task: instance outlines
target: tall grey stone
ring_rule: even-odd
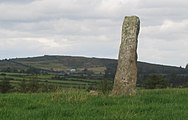
[[[140,21],[138,17],[136,16],[126,16],[124,19],[124,21],[122,27],[122,32],[121,43],[119,53],[118,64],[114,81],[114,84],[112,94],[115,95],[134,95],[136,92],[137,71],[137,47],[138,37],[140,26]]]

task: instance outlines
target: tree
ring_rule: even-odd
[[[37,76],[32,76],[34,77],[30,80],[29,80],[27,85],[28,87],[28,91],[34,93],[34,92],[38,92],[39,88],[39,83],[37,79]]]
[[[106,65],[106,70],[105,71],[104,78],[110,79],[114,79],[116,71],[117,65],[118,64],[110,64]]]
[[[19,87],[19,91],[25,93],[26,93],[28,88],[27,89],[27,84],[25,79],[24,79],[20,82]]]
[[[0,92],[2,93],[6,93],[12,89],[12,84],[11,86],[10,81],[5,78],[1,81],[0,86]]]
[[[188,64],[187,64],[185,69],[188,70]]]
[[[144,81],[144,88],[149,89],[162,88],[166,88],[168,86],[168,82],[163,76],[159,75],[151,75],[147,77]]]
[[[26,72],[32,74],[40,74],[40,70],[33,67],[31,67],[27,69]]]

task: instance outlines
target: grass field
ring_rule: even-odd
[[[157,90],[138,90],[137,95],[130,97],[117,97],[100,95],[96,96],[90,94],[90,93],[80,90],[69,90],[59,91],[51,93],[44,93],[24,94],[18,93],[0,94],[0,120],[188,120],[188,89],[159,89]]]

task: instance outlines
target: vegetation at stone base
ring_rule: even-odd
[[[138,94],[136,96],[128,97],[117,97],[100,95],[96,96],[91,95],[87,92],[74,90],[62,91],[58,91],[50,93],[46,93],[24,94],[18,93],[0,94],[0,120],[43,120],[41,119],[49,120],[126,120],[124,119],[131,120],[186,120],[188,116],[188,106],[187,102],[188,98],[188,89],[157,89],[155,90],[138,90]]]
[[[110,84],[107,79],[103,79],[102,81],[101,79],[101,83],[99,87],[102,92],[104,95],[108,95],[112,89],[113,88],[113,84],[112,83]]]

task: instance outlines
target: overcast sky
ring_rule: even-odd
[[[139,35],[138,52],[138,60],[153,63],[157,63],[166,65],[185,66],[188,62],[188,0],[0,0],[0,59],[9,58],[34,56],[45,55],[71,55],[95,57],[110,58],[117,58],[120,44],[121,27],[124,17],[125,16],[136,15],[140,17],[141,23],[141,30]]]

